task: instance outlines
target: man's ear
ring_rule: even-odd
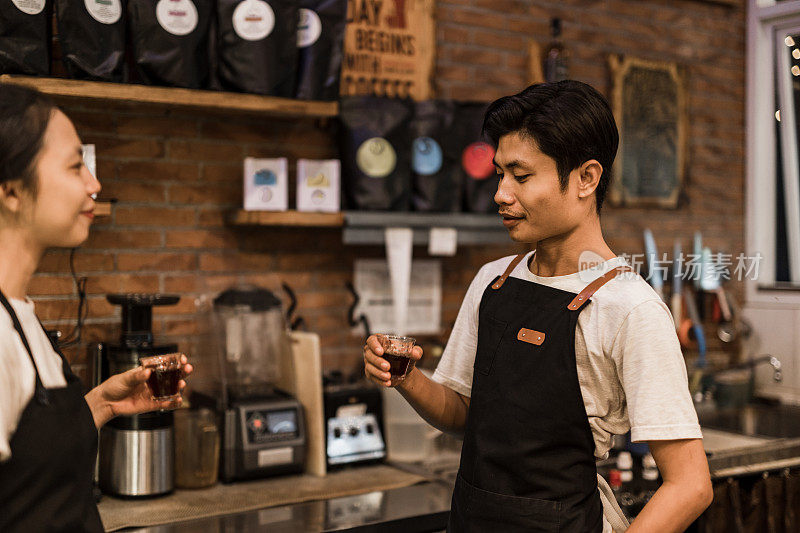
[[[18,213],[20,209],[22,198],[23,185],[21,180],[10,180],[0,184],[0,205],[5,212]]]
[[[580,198],[589,197],[594,193],[598,185],[604,170],[601,164],[596,159],[592,159],[584,162],[579,168],[579,178],[578,193]]]

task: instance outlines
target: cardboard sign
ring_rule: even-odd
[[[441,261],[436,260],[414,260],[411,264],[409,289],[407,297],[407,320],[405,326],[405,333],[413,335],[430,334],[437,335],[441,333],[442,277]],[[354,263],[354,287],[360,298],[359,304],[354,311],[354,316],[366,314],[372,332],[393,332],[396,326],[395,307],[389,266],[386,260],[358,259]],[[363,331],[360,327],[352,331],[360,335]]]
[[[417,101],[431,98],[431,78],[435,51],[434,14],[434,0],[348,0],[348,18],[345,36],[340,92],[342,96],[370,95],[393,98],[412,98]]]

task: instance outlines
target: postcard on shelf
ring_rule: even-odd
[[[297,166],[297,211],[303,211],[340,212],[340,161],[336,159],[324,160],[299,159]]]
[[[266,159],[246,158],[244,162],[244,209],[250,211],[286,211],[288,207],[288,162],[286,158]]]

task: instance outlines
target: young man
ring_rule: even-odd
[[[595,460],[607,457],[613,435],[632,431],[632,440],[647,442],[663,477],[663,484],[627,531],[664,533],[683,531],[709,505],[713,495],[697,417],[688,391],[686,370],[669,310],[655,292],[610,249],[603,238],[599,218],[618,144],[618,131],[606,100],[590,86],[573,80],[532,86],[518,94],[496,100],[487,111],[483,129],[496,147],[495,165],[500,179],[495,199],[512,240],[531,244],[535,251],[516,257],[507,257],[484,265],[469,287],[446,348],[432,381],[415,368],[397,388],[406,399],[434,427],[465,436],[448,531],[605,532],[625,530],[627,523],[620,518],[608,487],[596,473]],[[376,337],[370,337],[364,349],[365,373],[374,382],[389,387],[388,365]],[[416,347],[412,357],[421,358],[422,350]],[[586,270],[587,257],[595,265]]]

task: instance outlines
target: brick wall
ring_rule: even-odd
[[[153,328],[161,342],[176,342],[190,354],[202,348],[203,316],[211,297],[236,282],[251,282],[279,291],[282,280],[293,286],[309,329],[321,333],[325,368],[358,368],[362,339],[350,334],[345,317],[350,300],[344,285],[351,277],[355,257],[383,257],[382,248],[342,246],[340,229],[242,229],[225,225],[225,213],[242,205],[241,168],[244,156],[290,157],[290,177],[297,157],[336,157],[332,128],[323,122],[184,112],[138,106],[111,107],[63,100],[63,108],[74,121],[84,141],[97,144],[98,172],[104,187],[102,196],[119,198],[110,218],[98,219],[89,240],[74,256],[78,276],[87,276],[88,312],[82,345],[70,349],[68,355],[80,370],[84,361],[86,341],[115,339],[118,334],[119,312],[103,298],[108,292],[163,292],[181,294],[180,304],[157,310]],[[607,240],[616,252],[641,253],[643,228],[651,226],[661,251],[671,250],[674,237],[681,237],[687,250],[694,229],[701,229],[709,247],[734,253],[743,251],[744,129],[744,6],[733,8],[698,1],[542,0],[440,0],[437,7],[437,54],[435,86],[440,97],[487,100],[518,91],[526,85],[529,38],[547,43],[550,17],[562,17],[564,41],[571,54],[570,76],[591,83],[607,96],[610,91],[607,56],[612,53],[679,62],[687,72],[689,118],[688,184],[679,210],[605,209],[603,219]],[[69,332],[73,326],[77,302],[69,273],[69,253],[57,250],[47,254],[29,291],[45,324]],[[444,259],[443,322],[449,329],[470,279],[483,262],[518,251],[516,246],[462,247],[456,257]],[[425,249],[414,249],[416,258],[426,257]]]
[[[705,2],[684,0],[604,0],[524,1],[512,0],[443,0],[438,3],[438,53],[436,82],[441,95],[459,99],[492,99],[518,90],[525,85],[528,59],[527,43],[530,38],[545,46],[549,38],[549,21],[553,16],[562,18],[563,41],[571,53],[570,76],[591,84],[608,97],[611,89],[607,59],[610,54],[620,54],[653,60],[678,62],[686,71],[689,122],[687,187],[679,210],[615,209],[608,205],[602,218],[607,236],[617,250],[641,252],[641,230],[646,226],[653,228],[660,251],[671,250],[674,237],[685,237],[684,250],[694,229],[701,229],[711,249],[738,253],[743,249],[745,17],[743,0],[737,8]]]

